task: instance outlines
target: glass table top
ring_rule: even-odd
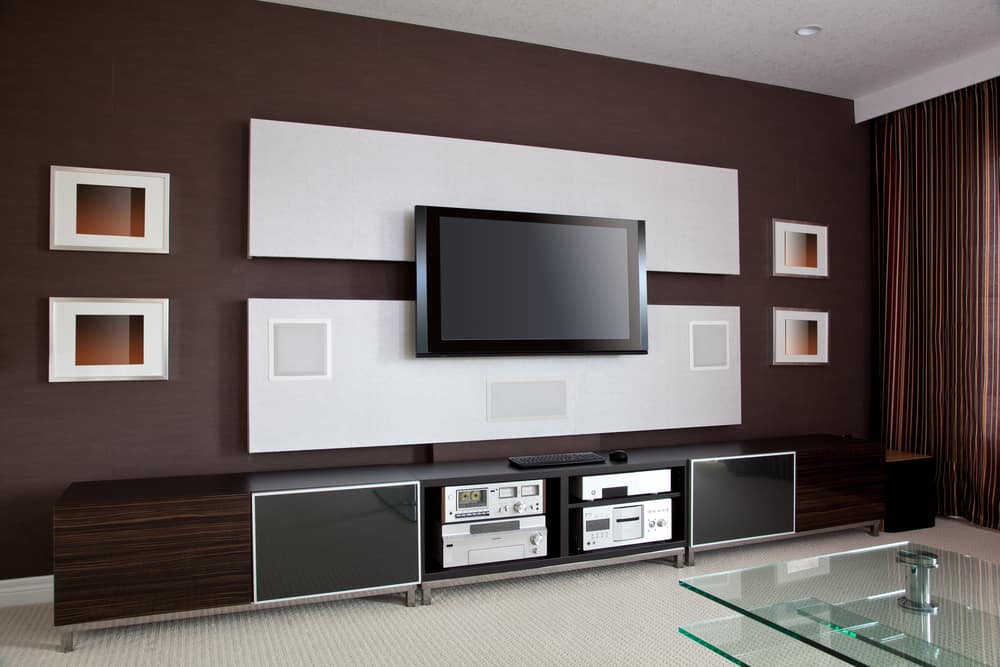
[[[679,628],[680,633],[715,653],[742,667],[844,667],[850,663],[819,650],[809,648],[801,641],[744,616],[732,616],[724,618],[687,624]],[[847,647],[848,643],[856,641],[843,634],[823,627],[817,624],[801,625],[797,631],[807,634],[813,641],[822,643],[835,651],[851,649],[856,650],[856,655],[882,667],[913,667],[913,663],[886,653],[875,647]]]
[[[740,617],[682,627],[681,632],[731,659],[741,651],[760,651],[749,636],[764,629],[761,624],[853,665],[1000,666],[1000,565],[934,547],[911,543],[902,543],[682,579],[680,585],[741,614],[755,623],[738,622]]]

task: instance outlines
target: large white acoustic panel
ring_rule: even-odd
[[[738,424],[741,420],[739,307],[648,306],[649,354],[494,357],[415,358],[414,351],[414,302],[401,301],[249,299],[248,310],[249,451],[268,452],[480,440]],[[270,377],[273,322],[288,323],[330,322],[330,377],[300,381]],[[727,323],[729,364],[724,368],[691,370],[691,322]],[[525,396],[512,396],[518,386],[524,387]]]
[[[249,215],[249,256],[413,261],[413,208],[417,204],[642,219],[646,221],[647,269],[655,271],[739,274],[738,174],[736,170],[620,156],[403,133],[252,119],[250,129]]]

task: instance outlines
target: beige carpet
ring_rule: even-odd
[[[651,665],[731,665],[677,632],[678,625],[728,615],[724,609],[678,586],[678,578],[904,540],[914,540],[1000,562],[1000,532],[977,528],[960,521],[940,519],[934,529],[872,537],[858,530],[700,553],[695,567],[678,570],[665,562],[646,562],[435,590],[433,606],[405,608],[400,595],[352,600],[80,633],[74,653],[58,653],[59,634],[51,626],[51,604],[0,609],[0,666],[49,665],[76,667],[175,665],[181,666],[314,665],[459,665],[471,667],[551,664],[616,666]],[[837,665],[833,659],[808,658],[791,644],[794,665]]]

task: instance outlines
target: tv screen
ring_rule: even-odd
[[[607,353],[647,353],[644,221],[635,220],[423,206],[415,207],[417,290],[417,356],[518,354]]]

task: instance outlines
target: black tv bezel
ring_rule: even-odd
[[[525,212],[417,205],[414,212],[416,276],[416,357],[582,354],[648,354],[646,267],[644,221],[640,220]],[[628,234],[629,292],[632,296],[629,306],[629,329],[631,336],[627,339],[459,340],[441,340],[440,292],[429,288],[440,283],[440,220],[442,216],[568,225],[612,227],[625,229]]]

